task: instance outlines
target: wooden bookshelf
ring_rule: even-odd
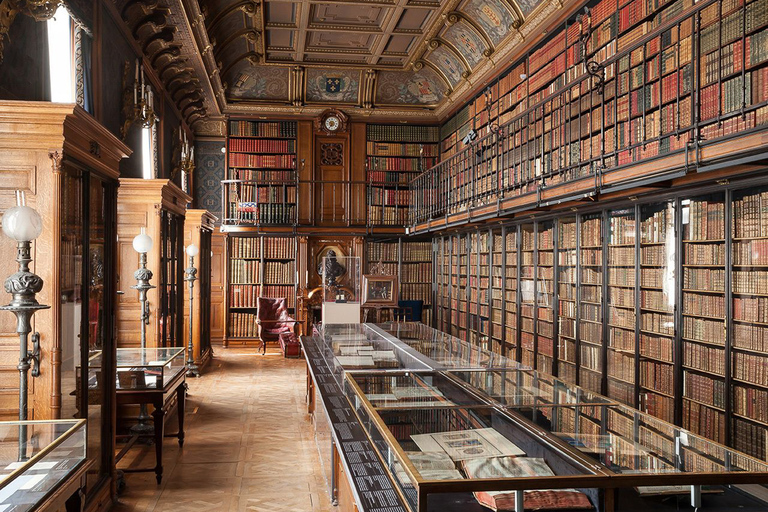
[[[504,292],[505,304],[504,345],[504,354],[515,359],[519,359],[518,348],[519,348],[518,337],[519,328],[518,307],[519,299],[518,295],[519,281],[518,243],[519,239],[517,226],[504,227],[504,253],[505,273]]]
[[[488,274],[490,278],[490,321],[491,349],[497,353],[505,354],[504,337],[505,295],[505,290],[504,233],[502,228],[498,228],[491,231],[491,241],[490,270]]]
[[[610,211],[608,217],[607,246],[607,317],[606,358],[607,396],[631,406],[635,406],[636,345],[636,318],[637,314],[636,279],[637,226],[635,208]]]
[[[676,267],[677,249],[675,241],[675,203],[671,201],[663,203],[640,206],[640,304],[638,353],[639,359],[639,408],[669,422],[674,422],[674,398],[676,391],[674,372],[674,347],[676,334],[675,307],[677,303],[676,286]]]
[[[578,295],[579,305],[578,316],[579,384],[585,388],[598,393],[602,391],[602,379],[604,364],[603,348],[604,332],[604,301],[606,280],[604,278],[604,236],[603,217],[601,213],[585,214],[580,217],[579,248],[579,266]]]
[[[231,120],[229,124],[227,147],[228,166],[227,179],[223,182],[225,198],[225,209],[221,224],[242,226],[277,225],[294,225],[297,218],[297,123],[293,121],[261,121]]]
[[[369,240],[366,245],[367,265],[368,273],[374,264],[381,263],[388,274],[398,276],[400,300],[419,300],[423,302],[422,317],[422,323],[432,325],[433,314],[432,299],[433,267],[432,254],[432,241],[409,241],[403,238],[398,238],[394,240],[381,241]]]
[[[521,293],[519,313],[520,317],[520,362],[532,368],[535,366],[535,351],[536,297],[536,240],[536,227],[534,223],[520,225],[521,242],[520,253],[520,281]]]
[[[726,313],[726,280],[725,192],[682,200],[682,299],[681,303],[682,313],[681,345],[682,363],[682,400],[681,423],[684,428],[721,442],[726,441],[726,376],[725,369],[727,334]],[[716,355],[710,368],[703,367],[693,360],[694,350],[689,349],[700,346]]]
[[[535,346],[536,362],[536,369],[552,375],[555,369],[554,360],[554,340],[556,319],[554,312],[555,302],[557,294],[555,288],[555,260],[554,256],[555,226],[553,221],[537,222],[536,247],[537,251],[536,262],[536,294]]]
[[[439,128],[435,126],[368,124],[366,128],[366,162],[368,189],[368,197],[367,204],[369,225],[407,225],[410,200],[409,191],[409,184],[413,178],[436,163],[439,153]]]
[[[578,283],[578,219],[574,216],[558,219],[557,248],[557,274],[558,278],[557,293],[557,361],[557,375],[568,382],[577,383],[577,377],[577,320],[578,307],[577,303]]]
[[[289,310],[294,312],[296,305],[296,241],[295,237],[273,236],[242,236],[230,235],[228,242],[229,260],[227,309],[228,313],[227,337],[224,341],[226,346],[234,340],[246,343],[258,339],[256,320],[258,297],[286,298]]]

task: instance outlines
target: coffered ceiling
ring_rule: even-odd
[[[209,118],[229,114],[312,114],[328,107],[346,108],[351,114],[420,118],[435,121],[502,66],[507,67],[526,40],[541,35],[541,27],[562,13],[562,0],[349,0],[333,3],[314,0],[115,0],[119,2],[137,2],[146,8],[165,9],[175,18],[183,17],[186,23],[176,27],[176,35],[182,35],[181,53],[195,69],[203,91],[205,112]]]

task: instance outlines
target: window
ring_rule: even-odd
[[[51,98],[51,102],[70,103],[75,101],[73,60],[72,21],[70,16],[65,7],[60,6],[53,17],[46,22],[47,26]]]
[[[144,179],[150,179],[154,178],[154,164],[155,160],[154,155],[154,146],[155,148],[154,140],[153,127],[142,127],[141,131],[142,157],[142,173]]]

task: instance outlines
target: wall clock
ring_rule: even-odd
[[[341,111],[335,109],[325,110],[320,117],[315,120],[315,128],[317,132],[324,132],[327,134],[335,134],[345,132],[347,129],[347,125],[348,117]]]

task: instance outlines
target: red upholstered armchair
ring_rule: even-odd
[[[286,298],[270,298],[258,297],[258,305],[257,318],[258,334],[262,344],[263,354],[266,352],[266,342],[270,341],[278,341],[281,334],[288,333],[292,333],[296,334],[297,321],[288,314]]]

